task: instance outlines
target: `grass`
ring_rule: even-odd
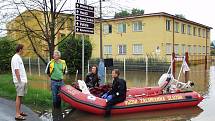
[[[24,104],[32,108],[32,109],[41,111],[44,110],[51,109],[52,103],[51,92],[49,89],[45,88],[36,88],[31,85],[28,85],[28,91],[27,95],[23,98],[23,104]],[[5,74],[0,74],[0,97],[15,101],[16,93],[15,88],[12,81],[12,76],[9,72],[7,75],[7,73]],[[44,81],[47,82],[47,78],[41,77],[35,76],[37,75],[31,75],[33,76],[28,76],[28,80],[34,82],[34,83],[38,82],[39,83]],[[65,105],[67,104],[63,104],[63,107],[67,106]]]

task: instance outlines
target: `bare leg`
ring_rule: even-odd
[[[23,97],[17,96],[16,99],[16,117],[20,116],[20,115],[21,111],[20,113],[21,103],[21,98]]]

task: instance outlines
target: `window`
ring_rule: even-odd
[[[108,34],[112,33],[112,25],[108,24],[104,25],[103,28],[104,34]]]
[[[208,35],[206,35],[208,39],[209,37],[210,39],[210,29],[209,31],[208,29],[206,34]]]
[[[187,32],[190,36],[191,34],[191,26],[189,24],[187,27]]]
[[[205,33],[205,29],[202,30],[203,37],[204,39],[206,34]]]
[[[182,55],[185,55],[186,49],[186,48],[185,44],[182,44],[181,48],[182,46]]]
[[[141,44],[133,44],[133,54],[143,54],[143,45]]]
[[[124,23],[119,23],[118,26],[118,32],[121,33],[125,33],[126,31],[126,24]]]
[[[170,31],[171,29],[171,20],[166,20],[166,31]]]
[[[185,34],[186,25],[185,24],[181,24],[181,33]]]
[[[193,35],[196,36],[196,27],[193,27]]]
[[[118,48],[118,54],[121,55],[125,55],[126,53],[126,45],[119,45]]]
[[[192,54],[192,46],[190,45],[188,45],[188,54]]]
[[[134,22],[133,25],[133,31],[137,32],[138,31],[142,31],[143,28],[141,27],[143,26],[141,21],[137,22]]]
[[[112,45],[104,45],[104,54],[109,55],[113,54],[112,53]]]
[[[203,46],[202,49],[202,53],[205,54],[206,53],[205,46]]]
[[[177,44],[175,44],[175,54],[179,54],[179,45]]]
[[[171,49],[172,45],[171,43],[167,43],[166,46],[166,54],[171,54],[172,50],[171,51],[172,47]]]
[[[198,36],[201,37],[201,28],[198,28]]]
[[[198,50],[199,52],[197,53],[201,54],[202,52],[202,51],[200,44]]]
[[[197,51],[196,46],[196,45],[193,45],[193,54],[196,54],[196,49]]]
[[[177,22],[175,22],[175,32],[178,33],[179,31],[179,23]]]

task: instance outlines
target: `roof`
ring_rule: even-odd
[[[171,18],[175,18],[173,19],[178,20],[185,22],[193,24],[204,27],[208,29],[213,29],[212,27],[205,25],[192,21],[185,18],[181,18],[174,15],[169,14],[164,12],[160,12],[158,13],[154,13],[146,14],[138,16],[131,16],[119,18],[104,19],[103,18],[102,22],[115,21],[121,20],[132,19],[147,17],[158,16],[163,16]],[[97,21],[98,22],[99,22],[98,18]]]

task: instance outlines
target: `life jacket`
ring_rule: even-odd
[[[51,75],[54,69],[55,60],[53,58],[50,62],[49,67],[49,72]],[[65,75],[65,71],[67,70],[67,68],[65,60],[60,60],[62,59],[59,60],[60,62],[63,66],[62,70]]]

